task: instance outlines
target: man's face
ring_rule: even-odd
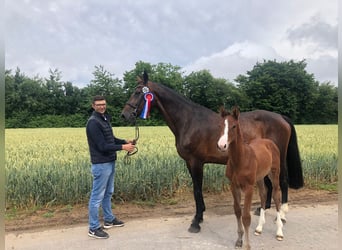
[[[97,112],[103,114],[105,113],[106,109],[106,101],[104,100],[97,100],[99,101],[95,101],[92,105],[93,109]]]

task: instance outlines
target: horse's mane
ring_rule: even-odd
[[[183,106],[183,108],[187,107],[192,109],[192,111],[196,111],[196,113],[207,113],[216,114],[218,113],[204,106],[197,103],[196,103],[170,87],[163,84],[151,81],[148,80],[148,75],[144,73],[144,74],[143,78],[142,78],[138,76],[136,81],[140,84],[144,84],[144,85],[149,83],[153,85],[153,87],[159,88],[168,93],[168,95],[167,96],[163,96],[163,98],[168,98],[170,94],[171,95],[172,95],[174,99],[177,98],[177,100],[172,100],[172,102],[179,104],[180,102]]]
[[[159,87],[160,88],[161,88],[174,96],[178,98],[178,102],[180,102],[185,103],[185,104],[195,108],[198,109],[198,108],[206,110],[212,112],[217,113],[212,110],[191,100],[187,97],[173,89],[172,88],[160,83],[153,82],[149,82],[152,83],[154,85]]]

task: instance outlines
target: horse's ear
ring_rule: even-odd
[[[142,82],[142,80],[138,75],[137,77],[137,82],[140,83]]]
[[[223,107],[225,106],[221,106],[219,110],[219,112],[222,118],[226,117],[226,116],[230,115],[230,112]]]
[[[146,85],[148,81],[148,75],[145,69],[143,75],[144,83]]]
[[[225,110],[224,106],[221,106],[219,109],[219,114],[220,112],[221,117],[224,117]]]
[[[238,106],[234,106],[232,110],[233,115],[237,120],[239,118],[240,112],[239,107]]]

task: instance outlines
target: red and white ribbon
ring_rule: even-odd
[[[152,93],[151,92],[147,92],[147,94],[146,92],[144,96],[145,102],[145,104],[140,116],[142,119],[146,119],[150,116],[151,102],[152,102],[154,97]]]

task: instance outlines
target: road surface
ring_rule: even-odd
[[[5,234],[5,250],[67,250],[102,249],[129,250],[137,249],[141,250],[194,249],[203,250],[234,249],[234,244],[237,237],[235,215],[222,216],[214,215],[205,215],[204,221],[201,225],[202,229],[200,233],[194,234],[187,232],[192,216],[168,217],[127,221],[124,227],[118,228],[112,228],[106,231],[110,234],[110,239],[94,239],[87,236],[87,225],[80,225],[72,227],[22,233],[18,234],[14,232]],[[257,224],[257,216],[252,215],[251,249],[266,250],[274,249],[281,250],[293,250],[297,249],[304,250],[335,250],[339,249],[338,244],[338,204],[322,205],[317,204],[308,206],[292,206],[287,216],[288,221],[283,227],[284,240],[280,242],[275,239],[276,225],[272,222],[275,217],[275,211],[271,210],[266,213],[266,222],[262,235],[256,237],[253,232]]]

